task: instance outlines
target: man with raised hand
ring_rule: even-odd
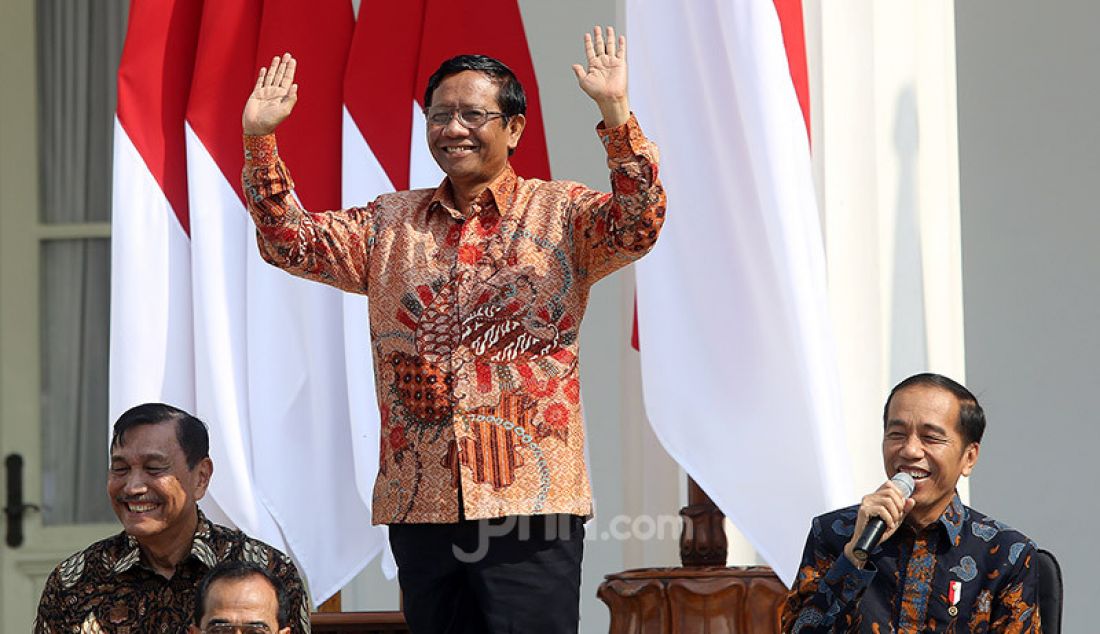
[[[500,60],[468,54],[445,60],[428,82],[423,101],[429,150],[447,176],[437,188],[386,194],[361,207],[318,213],[301,209],[289,172],[278,153],[274,133],[299,99],[295,61],[288,53],[261,70],[242,117],[246,161],[242,181],[263,259],[287,272],[368,296],[382,445],[373,503],[373,522],[388,524],[408,622],[414,632],[576,632],[579,616],[579,590],[584,518],[592,513],[591,492],[585,461],[577,355],[579,330],[592,284],[644,255],[653,246],[664,219],[666,197],[658,180],[657,149],[642,133],[628,106],[625,39],[598,27],[583,40],[588,65],[573,66],[581,89],[594,100],[603,118],[596,131],[606,150],[612,193],[601,193],[576,182],[523,179],[508,164],[525,128],[526,96],[514,74]]]
[[[797,578],[782,612],[783,631],[789,633],[983,632],[1039,634],[1041,628],[1037,602],[1038,567],[1035,544],[1017,531],[962,504],[955,488],[960,477],[969,476],[976,464],[986,421],[976,397],[962,385],[942,375],[927,373],[908,377],[893,389],[884,406],[883,462],[890,480],[863,498],[860,504],[814,518]],[[858,544],[866,528],[876,518],[885,524],[879,546]],[[911,498],[901,490],[912,483]],[[900,473],[903,488],[896,485]]]

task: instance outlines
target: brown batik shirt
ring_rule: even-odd
[[[179,563],[171,580],[160,576],[145,562],[135,539],[124,532],[98,542],[62,562],[49,576],[38,607],[34,630],[35,634],[178,634],[186,631],[192,620],[197,585],[203,576],[218,563],[227,560],[243,560],[266,566],[282,583],[287,591],[290,605],[291,633],[307,634],[311,631],[308,600],[295,566],[285,554],[236,530],[210,523],[201,512],[190,555]]]
[[[508,166],[471,205],[465,217],[457,209],[447,179],[437,188],[385,194],[363,207],[320,213],[306,212],[292,194],[293,181],[278,154],[274,135],[245,137],[244,190],[264,260],[297,275],[368,296],[377,396],[381,412],[381,453],[373,506],[374,523],[446,523],[459,521],[458,491],[461,486],[466,518],[553,513],[588,515],[591,511],[591,491],[585,462],[578,365],[578,334],[592,283],[643,256],[654,244],[665,216],[665,195],[659,182],[657,150],[632,119],[615,129],[596,128],[606,150],[613,193],[600,193],[575,182],[523,179]]]

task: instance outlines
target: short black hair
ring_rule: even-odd
[[[257,563],[239,560],[226,560],[219,563],[206,573],[197,587],[193,615],[193,624],[200,627],[205,610],[205,601],[211,585],[220,580],[238,580],[247,578],[255,575],[266,579],[275,592],[277,600],[277,622],[280,629],[288,627],[290,619],[289,595],[283,583],[265,567]]]
[[[945,376],[934,373],[919,373],[903,380],[892,389],[883,409],[883,418],[884,430],[888,423],[888,412],[891,401],[897,393],[909,387],[920,386],[939,388],[949,392],[955,397],[959,404],[959,418],[956,424],[966,444],[980,443],[984,433],[986,422],[984,411],[973,393],[961,384]]]
[[[430,107],[434,91],[446,77],[466,71],[475,71],[485,74],[498,86],[498,105],[506,120],[516,115],[526,113],[526,96],[522,86],[511,69],[498,60],[484,55],[459,55],[444,61],[429,78],[424,98],[424,108]]]
[[[122,414],[114,424],[110,445],[111,449],[125,446],[125,434],[134,427],[172,422],[176,423],[176,437],[185,456],[189,470],[194,468],[199,462],[209,456],[209,433],[206,425],[196,417],[176,407],[162,403],[145,403],[131,408]]]

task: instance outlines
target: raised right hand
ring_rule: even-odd
[[[261,68],[254,88],[245,106],[242,116],[243,133],[250,135],[262,135],[272,133],[290,114],[297,100],[298,85],[293,81],[296,68],[296,61],[288,52],[281,57],[273,58],[270,67]]]
[[[887,481],[872,493],[863,497],[858,512],[853,535],[844,548],[844,553],[852,563],[858,567],[862,568],[864,562],[859,561],[854,555],[854,545],[862,534],[869,520],[874,517],[882,518],[885,524],[885,529],[879,543],[887,541],[901,525],[905,517],[913,508],[915,501],[911,498],[904,498],[901,492],[891,481]]]

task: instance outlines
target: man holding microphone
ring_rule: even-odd
[[[973,394],[959,383],[941,375],[928,373],[911,376],[894,387],[884,407],[883,461],[890,480],[862,499],[862,503],[814,519],[797,578],[781,614],[784,633],[858,632],[863,633],[970,632],[1039,633],[1036,546],[1021,533],[962,504],[955,489],[959,477],[970,474],[977,461],[985,423],[984,413]],[[881,523],[881,538],[874,540],[875,524]]]

